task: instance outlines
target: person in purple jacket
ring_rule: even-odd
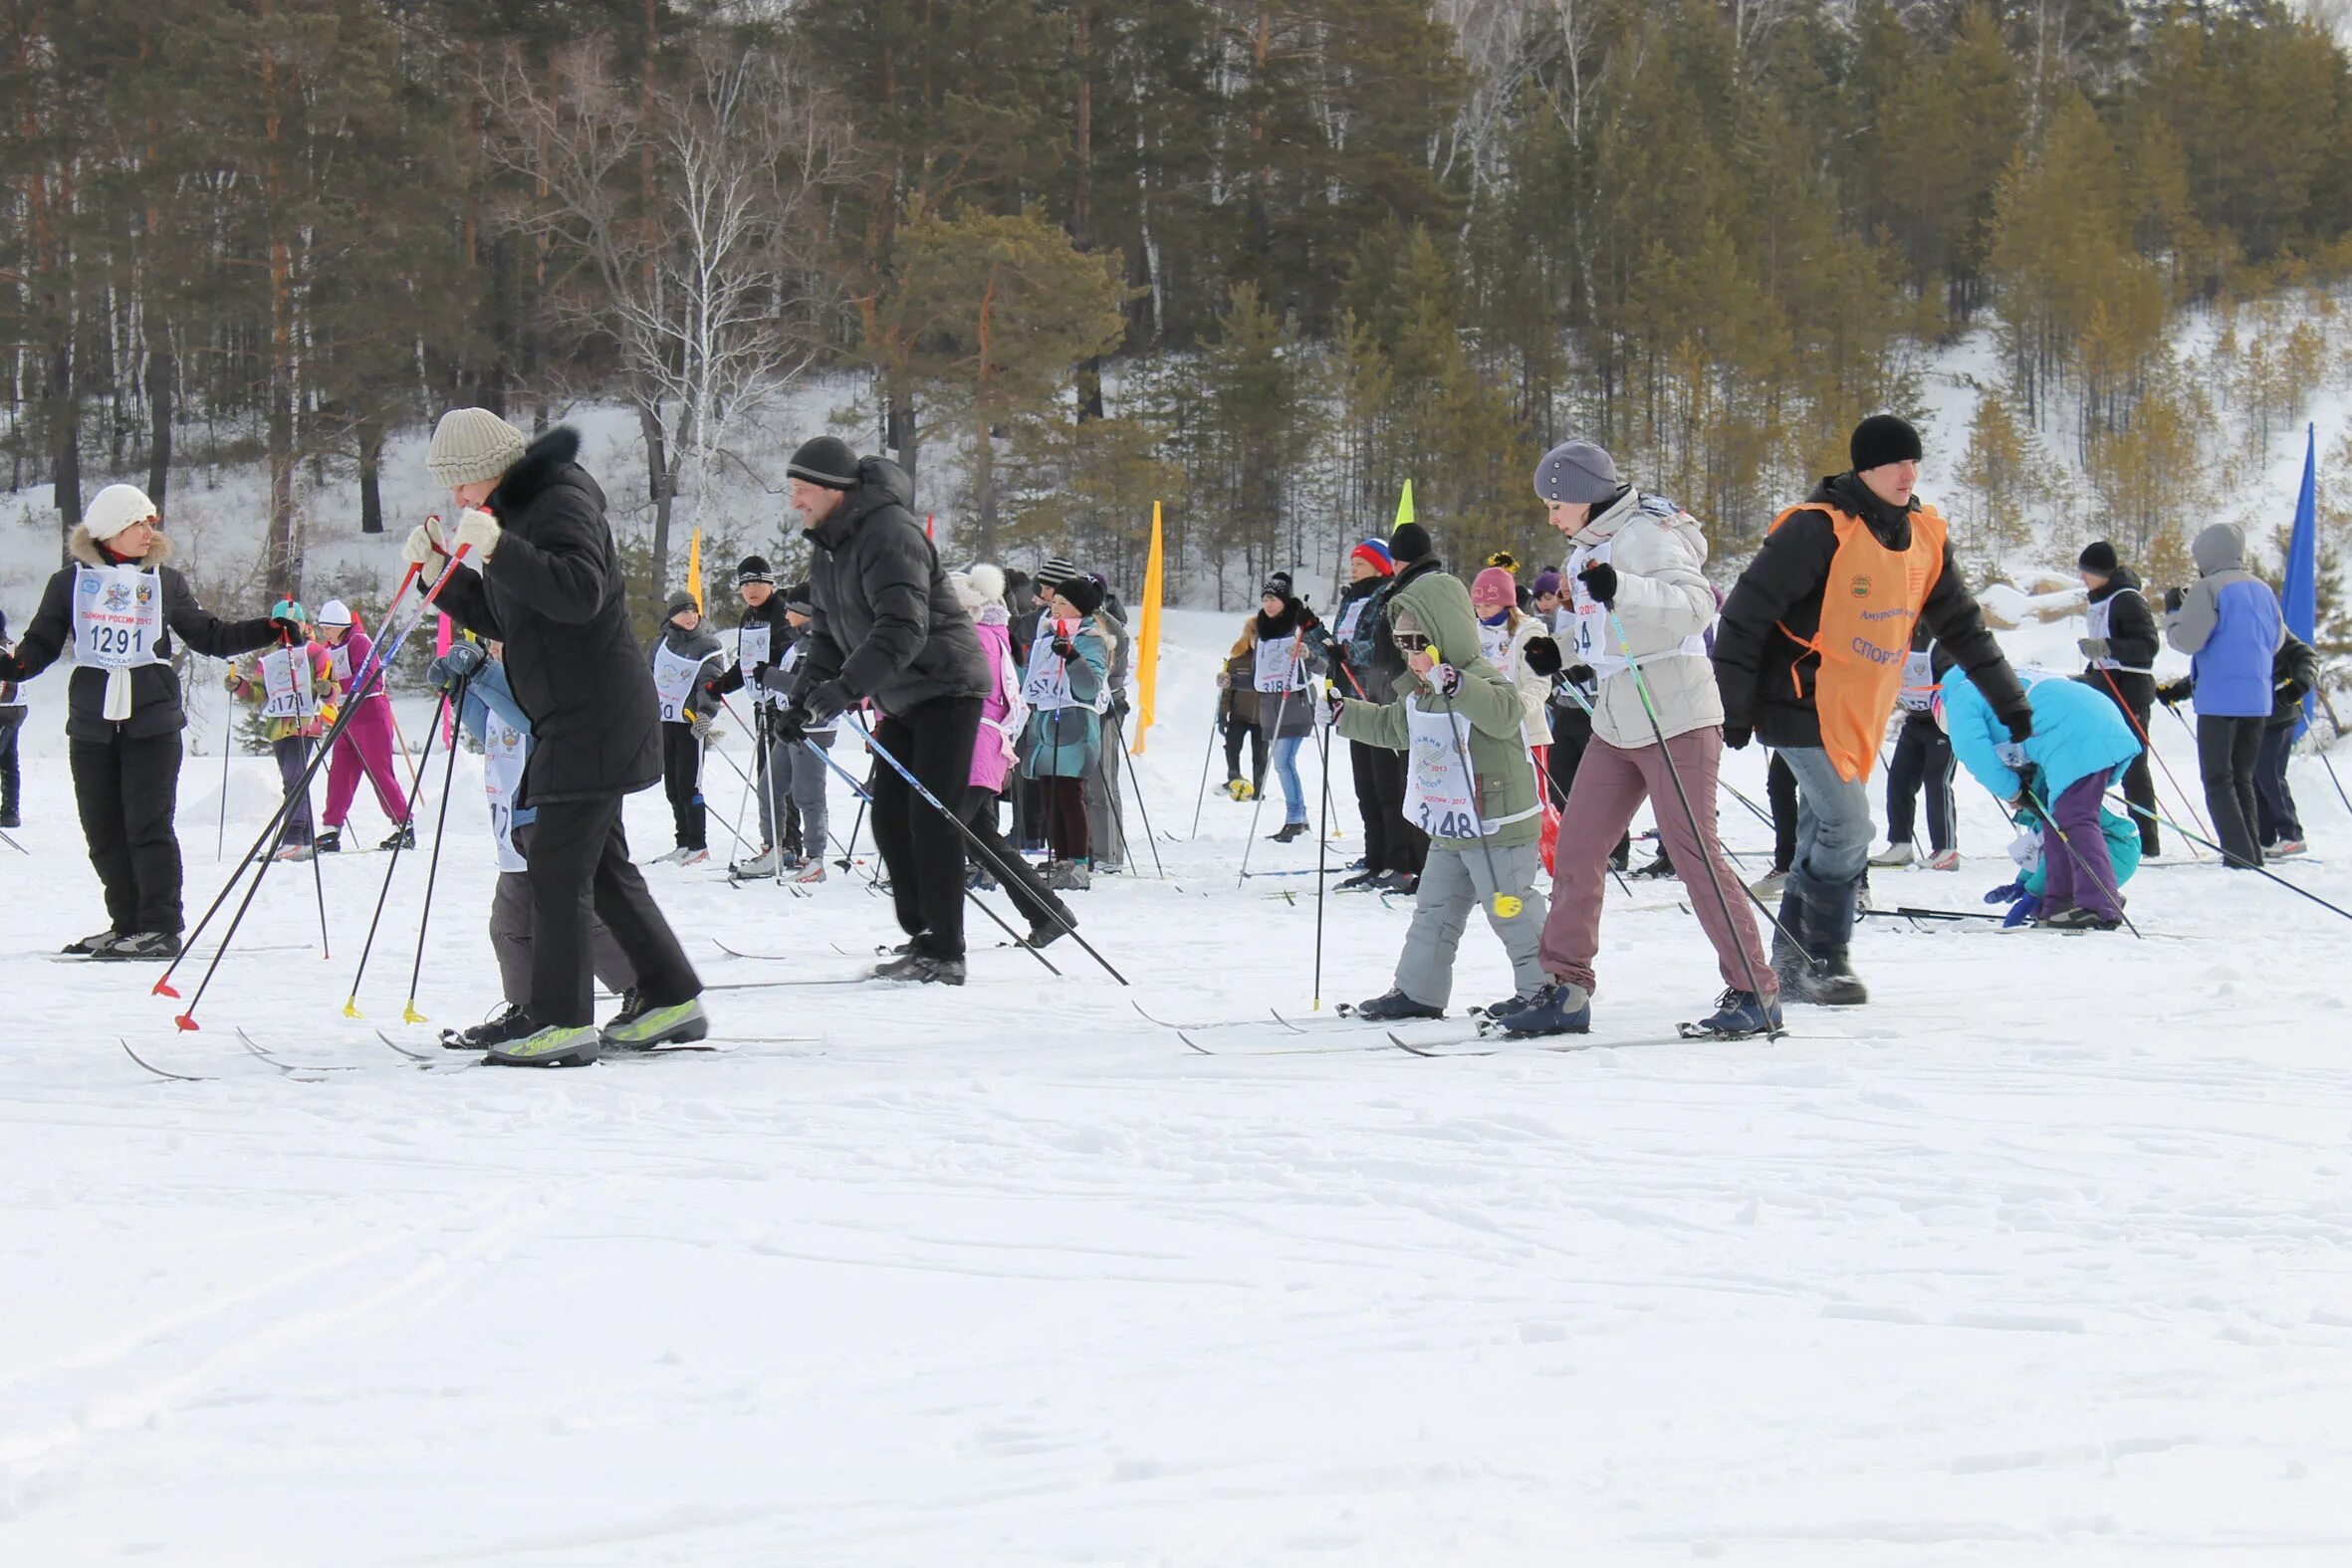
[[[2255,772],[2272,703],[2272,661],[2285,633],[2277,594],[2244,568],[2244,537],[2237,525],[2220,524],[2205,529],[2192,544],[2192,556],[2202,574],[2193,585],[2166,591],[2166,636],[2172,647],[2193,656],[2193,677],[2160,690],[2159,699],[2173,705],[2194,691],[2201,770],[2208,806],[2226,861],[2234,867],[2259,867],[2264,859],[2255,834],[2257,811]]]

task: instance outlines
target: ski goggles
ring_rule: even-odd
[[[1417,632],[1391,632],[1391,640],[1400,651],[1409,654],[1428,651],[1432,647],[1433,639],[1430,635]]]

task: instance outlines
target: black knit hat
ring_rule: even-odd
[[[1924,455],[1919,432],[1907,421],[1896,415],[1883,413],[1868,416],[1854,429],[1848,446],[1853,470],[1861,472],[1903,461],[1920,461]]]
[[[803,443],[795,453],[787,468],[788,476],[833,490],[846,491],[855,487],[858,481],[858,459],[846,443],[832,436],[820,436]]]
[[[2082,551],[2078,560],[2078,569],[2104,575],[2113,575],[2119,568],[2119,560],[2111,544],[2102,540],[2093,542]]]
[[[1067,601],[1083,615],[1092,615],[1099,611],[1104,601],[1105,588],[1100,579],[1090,574],[1078,573],[1059,581],[1056,586],[1056,592]]]
[[[700,607],[697,603],[691,591],[681,588],[671,595],[664,612],[664,620],[667,621],[686,611],[699,611]]]
[[[1271,574],[1262,588],[1262,595],[1280,598],[1287,601],[1293,596],[1293,578],[1290,573],[1278,571]]]
[[[797,582],[781,590],[786,610],[813,617],[815,613],[812,589],[807,582]]]
[[[1433,547],[1428,531],[1416,522],[1397,526],[1389,538],[1390,552],[1397,567],[1401,569],[1432,555]]]
[[[773,584],[775,579],[771,565],[764,557],[755,555],[744,558],[739,563],[735,579],[738,586],[752,582],[765,582]]]

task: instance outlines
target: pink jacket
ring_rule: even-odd
[[[1000,607],[992,606],[982,611],[975,627],[991,675],[974,752],[969,783],[994,792],[1002,792],[1011,761],[1006,736],[998,727],[1011,709],[1004,695],[1008,670],[1016,684],[1020,676],[1012,664],[1010,632],[1006,614]]]

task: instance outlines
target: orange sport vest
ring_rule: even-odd
[[[1827,513],[1838,542],[1823,587],[1819,625],[1813,638],[1800,637],[1782,623],[1777,628],[1817,659],[1813,700],[1824,749],[1843,780],[1858,781],[1868,778],[1900,689],[1914,624],[1939,576],[1948,527],[1938,511],[1924,505],[1911,515],[1910,548],[1899,552],[1883,545],[1860,518],[1814,502],[1783,510],[1769,526],[1774,530],[1799,510]],[[1801,696],[1801,679],[1792,664],[1791,679]]]

